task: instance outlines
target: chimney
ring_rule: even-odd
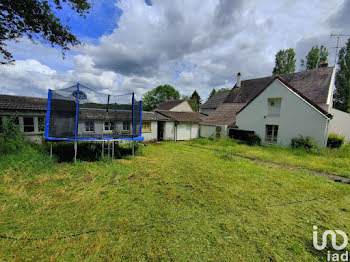
[[[320,65],[320,68],[327,67],[328,67],[328,63],[326,59],[322,61]]]
[[[239,88],[241,87],[241,74],[239,71],[237,75],[237,80],[236,87]]]

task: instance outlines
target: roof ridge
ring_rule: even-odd
[[[41,97],[27,96],[15,95],[1,94],[0,95],[1,96],[13,97],[24,98],[28,98],[33,99],[31,98],[40,99],[48,99],[45,97]]]

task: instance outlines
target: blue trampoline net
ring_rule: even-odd
[[[141,138],[142,113],[142,105],[141,101],[136,101],[133,94],[117,95],[109,95],[94,90],[80,84],[78,84],[70,87],[58,90],[49,90],[46,123],[46,129],[45,136],[47,140],[60,140],[64,141],[81,140],[122,139],[132,140]]]

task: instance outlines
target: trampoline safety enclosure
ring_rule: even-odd
[[[74,141],[75,153],[75,159],[76,161],[77,141],[102,141],[102,154],[104,150],[104,145],[106,141],[109,149],[111,141],[113,149],[115,141],[126,140],[133,142],[133,153],[134,151],[134,141],[143,141],[142,132],[142,101],[136,101],[133,93],[121,95],[112,95],[101,93],[78,83],[75,85],[67,88],[56,90],[49,90],[48,94],[45,133],[45,139],[48,141]]]

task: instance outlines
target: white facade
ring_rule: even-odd
[[[178,141],[185,140],[189,140],[200,137],[199,136],[199,124],[197,123],[192,123],[184,122],[177,124],[175,128],[176,136],[176,140]]]
[[[300,136],[309,136],[316,142],[318,146],[325,146],[327,141],[329,119],[316,108],[301,97],[276,78],[260,95],[253,100],[240,112],[236,115],[236,124],[240,130],[246,130],[253,131],[266,143],[271,142],[266,140],[268,126],[278,126],[276,134],[277,143],[286,146],[290,144],[292,138]],[[278,108],[271,110],[271,101],[280,101],[272,105]],[[276,131],[275,127],[271,130]]]
[[[151,131],[142,131],[142,136],[144,137],[144,141],[146,142],[150,142],[157,141],[157,126],[158,122],[156,121],[143,121],[143,123],[146,122],[150,122],[151,124]]]
[[[333,108],[329,111],[333,116],[333,118],[330,122],[329,129],[329,133],[335,133],[341,136],[344,136],[346,141],[350,143],[350,114]]]
[[[227,138],[228,130],[226,129],[228,129],[227,125],[220,125],[216,126],[208,125],[200,125],[200,137],[211,138]]]
[[[175,106],[170,109],[169,110],[169,111],[182,112],[193,112],[192,108],[191,107],[187,101],[186,100],[181,103]]]

